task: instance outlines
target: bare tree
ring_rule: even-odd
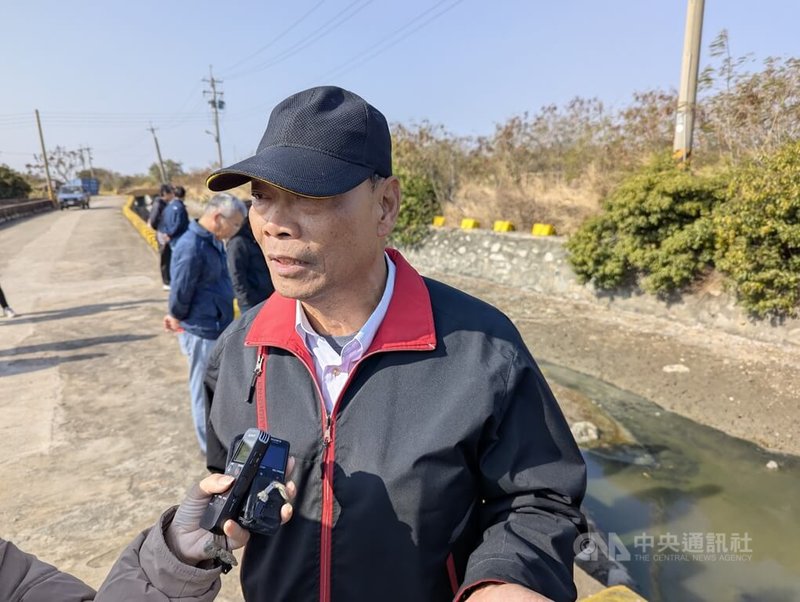
[[[69,150],[60,146],[56,146],[47,156],[50,168],[61,182],[65,182],[75,177],[76,172],[81,163],[81,152],[78,150]],[[45,170],[44,161],[42,155],[38,154],[33,154],[34,162],[25,165],[28,172],[33,175],[43,175]]]

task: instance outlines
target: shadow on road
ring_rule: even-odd
[[[10,349],[0,350],[0,357],[5,357],[21,355],[30,353],[51,352],[68,351],[98,345],[116,343],[126,343],[148,339],[155,337],[157,335],[139,335],[121,334],[119,335],[114,335],[76,339],[16,347]]]
[[[35,323],[74,317],[78,317],[119,310],[142,305],[154,304],[165,305],[165,299],[146,299],[146,300],[86,305],[69,308],[21,314],[12,321],[8,320],[0,322],[0,325],[7,325],[15,323]]]
[[[93,353],[89,354],[84,354],[64,356],[58,356],[42,358],[29,358],[0,363],[0,378],[15,375],[46,369],[63,363],[70,362],[88,360],[106,356],[108,354],[100,353]]]

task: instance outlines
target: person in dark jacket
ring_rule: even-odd
[[[15,602],[164,602],[175,600],[183,602],[212,602],[220,591],[220,575],[223,566],[217,559],[222,542],[229,551],[243,547],[250,534],[230,519],[225,525],[226,538],[216,537],[199,527],[200,518],[212,495],[223,492],[231,485],[232,477],[212,474],[190,490],[179,507],[167,510],[153,527],[138,535],[124,550],[97,592],[77,578],[56,568],[21,550],[11,542],[0,539],[0,600]],[[290,502],[281,507],[281,519],[284,523],[291,518],[292,510]],[[289,500],[293,499],[296,492],[294,482],[286,484]]]
[[[2,309],[2,317],[13,318],[17,317],[17,315],[14,311],[9,305],[3,292],[2,288],[0,288],[0,309]]]
[[[217,338],[233,319],[233,289],[227,266],[227,260],[223,242],[237,232],[247,214],[246,206],[235,195],[219,194],[210,199],[202,216],[189,224],[188,228],[175,245],[171,266],[172,282],[169,299],[169,312],[162,321],[166,330],[177,334],[182,353],[187,356],[189,367],[189,385],[192,414],[197,438],[202,452],[206,452],[205,411],[203,380],[208,358]]]
[[[224,190],[250,182],[253,201],[250,217],[253,233],[266,258],[276,292],[229,327],[220,337],[206,371],[208,468],[221,472],[230,441],[253,425],[289,441],[298,461],[294,476],[298,489],[293,520],[271,537],[251,536],[240,575],[245,600],[401,601],[542,602],[575,600],[572,574],[575,542],[586,527],[580,508],[586,485],[585,465],[555,398],[516,328],[499,310],[447,285],[420,276],[396,250],[384,248],[401,206],[400,182],[392,173],[390,132],[384,115],[357,95],[329,85],[294,94],[274,108],[255,156],[211,174],[206,183],[212,191]]]
[[[171,248],[173,249],[178,240],[188,227],[189,223],[189,218],[185,203],[185,198],[186,192],[184,186],[175,186],[175,198],[165,207],[162,218],[163,224],[162,231]]]
[[[159,194],[153,201],[148,219],[148,224],[152,229],[156,230],[156,237],[159,249],[160,269],[162,281],[162,288],[169,291],[170,283],[170,277],[171,249],[169,243],[169,238],[163,230],[164,224],[164,212],[169,203],[174,199],[175,194],[173,186],[165,183],[161,185]]]
[[[249,220],[245,220],[239,231],[227,242],[226,249],[228,260],[228,266],[232,281],[235,295],[242,314],[266,299],[274,290],[268,268],[263,254],[253,235]]]

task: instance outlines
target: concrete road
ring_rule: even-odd
[[[0,322],[0,535],[97,587],[122,548],[140,530],[153,523],[162,510],[179,501],[190,484],[205,476],[205,466],[193,432],[186,380],[186,364],[172,335],[162,332],[161,317],[165,314],[167,293],[162,291],[156,256],[121,214],[122,196],[95,199],[90,210],[73,209],[40,215],[0,227],[0,284],[19,318]],[[228,577],[222,601],[240,600],[237,579]]]

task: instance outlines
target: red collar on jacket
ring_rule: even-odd
[[[392,298],[383,321],[365,355],[379,351],[406,350],[431,350],[436,348],[436,338],[429,292],[422,278],[396,249],[386,249],[396,268],[395,284]],[[275,291],[265,303],[255,318],[245,339],[245,346],[272,346],[284,348],[302,357],[309,355],[304,343],[295,330],[295,315],[296,301],[282,296]]]

